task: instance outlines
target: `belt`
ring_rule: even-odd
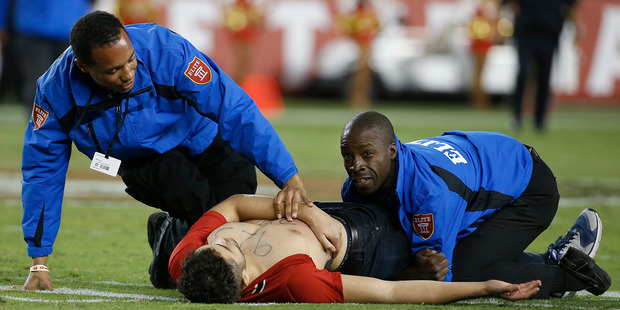
[[[349,245],[347,248],[347,252],[343,260],[338,269],[341,272],[347,274],[358,274],[362,267],[363,263],[362,259],[357,257],[357,253],[359,248],[359,236],[355,222],[347,216],[343,214],[335,214],[328,212],[331,216],[341,220],[347,230],[350,234]]]
[[[523,144],[526,148],[532,157],[533,159],[537,160],[541,157],[539,155],[533,147],[525,144]]]

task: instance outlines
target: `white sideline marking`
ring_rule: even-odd
[[[596,204],[596,205],[613,206],[620,206],[620,196],[596,196],[592,197],[580,197],[564,198],[560,198],[559,207],[579,207],[591,205]]]
[[[608,291],[603,294],[599,296],[605,297],[616,298],[620,298],[620,292],[618,291]],[[580,291],[575,294],[578,296],[585,296],[590,295],[592,294],[585,292],[587,291]]]
[[[462,303],[474,305],[486,305],[484,304],[502,305],[506,303],[506,301],[502,299],[496,298],[491,298],[489,299],[481,300],[477,299],[467,300],[458,301],[457,303]],[[541,307],[545,308],[554,307],[557,305],[550,304],[548,300],[538,300],[538,302],[532,302],[522,303],[522,301],[516,301],[513,303],[509,303],[512,305],[524,307]],[[620,291],[608,291],[598,297],[601,299],[608,300],[612,300],[620,298]],[[591,309],[590,307],[572,306],[564,304],[561,308],[568,309]],[[576,294],[578,296],[595,296],[585,291],[581,291]]]
[[[52,294],[75,295],[81,296],[104,297],[99,299],[79,299],[55,300],[32,298],[16,297],[14,296],[0,295],[0,297],[10,299],[23,301],[44,302],[93,302],[116,301],[120,299],[128,301],[153,300],[173,301],[174,302],[184,300],[180,298],[141,294],[122,293],[106,291],[102,291],[91,289],[80,289],[64,288],[62,287],[54,289],[54,291],[37,291],[37,293],[44,294]],[[7,290],[12,286],[0,286],[0,290]]]
[[[124,298],[138,300],[158,300],[179,301],[183,299],[178,298],[168,297],[153,295],[140,294],[124,293],[111,292],[107,291],[102,291],[91,289],[79,289],[63,288],[59,288],[52,291],[43,291],[43,293],[50,294],[66,294],[70,295],[91,296],[101,297]]]
[[[593,204],[610,207],[620,207],[620,196],[598,196],[594,197],[583,197],[561,198],[559,204],[559,208],[575,208],[577,207],[582,208]],[[122,201],[115,201],[112,205],[109,201],[103,200],[99,200],[103,204],[108,204],[106,205],[90,206],[90,207],[102,209],[126,209],[127,207],[136,206],[139,202],[130,200]],[[14,198],[6,198],[0,199],[0,203],[3,203],[7,206],[12,206],[21,208],[21,200]],[[65,198],[64,200],[66,203],[65,207],[69,208],[76,207],[82,208],[82,200],[73,198]],[[264,191],[260,194],[257,190],[257,194],[275,196],[275,194],[268,193]],[[89,200],[94,202],[98,201],[96,200]],[[0,189],[0,196],[2,193]]]
[[[71,179],[67,179],[64,194],[66,198],[82,199],[94,196],[101,196],[115,198],[125,198],[131,201],[135,201],[129,195],[125,193],[125,185],[120,178],[109,180]],[[21,193],[21,174],[15,173],[4,173],[0,172],[0,194],[9,196],[15,196],[19,197]],[[275,196],[279,190],[275,185],[258,185],[257,190],[257,194],[264,195]]]
[[[152,285],[151,284],[141,283],[126,283],[114,281],[85,281],[72,279],[62,278],[57,278],[52,281],[57,282],[73,282],[86,283],[101,284],[112,285],[127,286],[148,287],[152,287]],[[18,280],[22,282],[26,280],[26,277],[10,277],[11,279]],[[0,286],[0,290],[2,290],[2,286]]]
[[[58,300],[49,300],[30,298],[17,297],[9,296],[4,296],[0,295],[0,297],[6,298],[7,299],[20,301],[31,302],[42,302],[47,303],[54,302],[52,303],[67,302],[88,302],[93,303],[98,302],[115,301],[117,300],[91,299],[80,299]]]
[[[152,285],[143,283],[124,283],[113,281],[90,281],[91,283],[100,284],[116,285],[127,286],[137,286],[148,287],[152,287]],[[64,280],[67,281],[75,281],[73,280]],[[56,279],[53,281],[57,281]],[[84,281],[79,281],[82,282]]]
[[[111,180],[67,179],[64,194],[65,200],[70,200],[75,199],[79,200],[95,196],[101,196],[113,198],[124,198],[133,204],[138,203],[125,193],[125,186],[120,178]],[[560,207],[566,207],[583,206],[593,204],[599,204],[607,206],[620,206],[620,196],[596,196],[592,197],[560,198]],[[21,191],[21,185],[20,181],[22,177],[20,173],[12,173],[0,172],[0,195],[11,197],[20,197]],[[576,184],[580,184],[587,187],[598,186],[604,187],[612,190],[620,188],[620,179],[601,179],[584,178],[575,180]],[[262,195],[275,196],[279,190],[275,185],[258,185],[257,194]]]
[[[112,292],[89,289],[80,289],[64,288],[60,287],[52,291],[42,291],[36,292],[42,294],[58,294],[83,296],[104,297],[96,299],[81,299],[51,300],[42,298],[22,297],[11,296],[0,294],[0,297],[12,300],[31,302],[49,302],[58,303],[63,302],[67,303],[82,302],[94,303],[98,302],[121,301],[161,300],[163,301],[182,302],[182,298],[167,297],[154,295],[138,294]],[[460,303],[475,304],[499,304],[504,302],[501,299],[494,298],[483,300],[470,300],[460,301]],[[604,299],[616,299],[620,298],[620,292],[616,291],[603,293],[602,297],[607,297]],[[527,306],[544,307],[552,307],[547,301],[542,301],[538,303],[527,303]],[[239,305],[274,305],[274,303],[262,303],[258,304],[250,303],[239,303]],[[592,295],[586,292],[578,292],[577,295],[581,296]],[[0,290],[7,290],[12,286],[0,286]],[[580,309],[583,307],[568,307],[572,309]]]

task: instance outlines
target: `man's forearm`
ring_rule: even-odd
[[[211,211],[216,211],[226,218],[227,222],[240,222],[251,219],[275,219],[275,213],[272,206],[273,202],[273,198],[262,196],[237,194],[230,197],[220,203],[212,208]]]
[[[392,297],[393,303],[412,303],[441,304],[448,303],[468,298],[479,297],[489,295],[486,290],[486,286],[484,282],[449,282],[427,281],[398,281],[392,282],[394,285]]]
[[[440,304],[447,303],[467,298],[478,297],[488,295],[485,282],[449,282],[427,281],[415,280],[417,281],[385,281],[377,279],[365,277],[342,275],[345,302],[376,303],[427,304]]]
[[[494,296],[513,301],[531,298],[540,290],[541,280],[535,280],[518,284],[513,284],[496,280],[490,280],[483,282],[446,282],[414,280],[410,281],[386,281],[373,278],[346,275],[342,275],[342,279],[345,302],[372,303],[433,304],[442,304],[457,301],[462,299],[486,296]]]
[[[272,197],[256,195],[245,195],[237,194],[225,200],[211,209],[221,214],[226,218],[228,222],[240,222],[253,219],[277,219],[273,204],[274,198]],[[308,207],[307,205],[301,204],[299,210],[299,214],[298,218],[301,220],[310,220],[312,217],[312,212],[316,210],[309,210],[312,209],[319,209]]]

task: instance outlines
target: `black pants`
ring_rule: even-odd
[[[534,298],[549,298],[553,281],[560,273],[566,273],[557,264],[545,263],[543,257],[535,258],[523,252],[533,240],[550,225],[557,211],[559,198],[555,177],[549,168],[532,148],[533,166],[532,178],[523,194],[510,204],[496,212],[481,224],[474,233],[457,242],[453,257],[453,281],[483,281],[491,279],[496,279],[514,283],[519,283],[538,279],[542,280],[542,287]]]
[[[396,212],[375,205],[341,202],[316,202],[317,206],[336,219],[342,222],[347,230],[349,245],[347,249],[340,249],[348,251],[338,271],[344,274],[358,275],[393,280],[408,264],[410,260],[410,249],[407,237],[399,222]]]
[[[201,154],[191,157],[178,150],[173,150],[164,154],[147,158],[141,158],[123,161],[119,173],[127,187],[126,192],[140,202],[167,212],[173,217],[186,221],[191,225],[213,206],[234,194],[254,194],[257,188],[256,171],[254,166],[244,158],[239,155],[222,140],[218,134],[211,145]]]
[[[548,106],[550,91],[550,77],[553,57],[558,43],[558,39],[556,35],[528,33],[519,35],[515,38],[517,47],[519,66],[516,82],[515,91],[512,97],[514,118],[520,125],[522,117],[522,105],[526,83],[530,73],[535,72],[536,91],[534,120],[537,129],[544,129],[545,122]]]

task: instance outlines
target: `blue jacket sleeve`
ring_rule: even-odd
[[[254,164],[280,187],[298,172],[291,155],[287,150],[275,130],[261,113],[251,97],[227,75],[210,59],[185,40],[183,40],[184,53],[181,65],[178,72],[176,84],[178,92],[203,115],[209,117],[217,123],[220,135],[235,150]]]
[[[61,213],[61,209],[67,168],[71,151],[71,141],[67,135],[62,129],[58,119],[54,112],[40,94],[36,96],[33,117],[29,123],[24,135],[22,161],[22,191],[23,213],[22,226],[24,238],[27,244],[29,257],[37,257],[46,256],[50,254],[59,229]]]
[[[410,245],[413,255],[424,248],[431,248],[444,253],[450,264],[449,266],[450,270],[444,281],[451,281],[452,275],[451,271],[452,265],[453,253],[463,216],[463,211],[459,210],[466,208],[466,203],[455,193],[448,190],[435,190],[424,195],[418,206],[417,210],[414,214],[406,213],[402,207],[400,210],[400,219],[410,239]]]

